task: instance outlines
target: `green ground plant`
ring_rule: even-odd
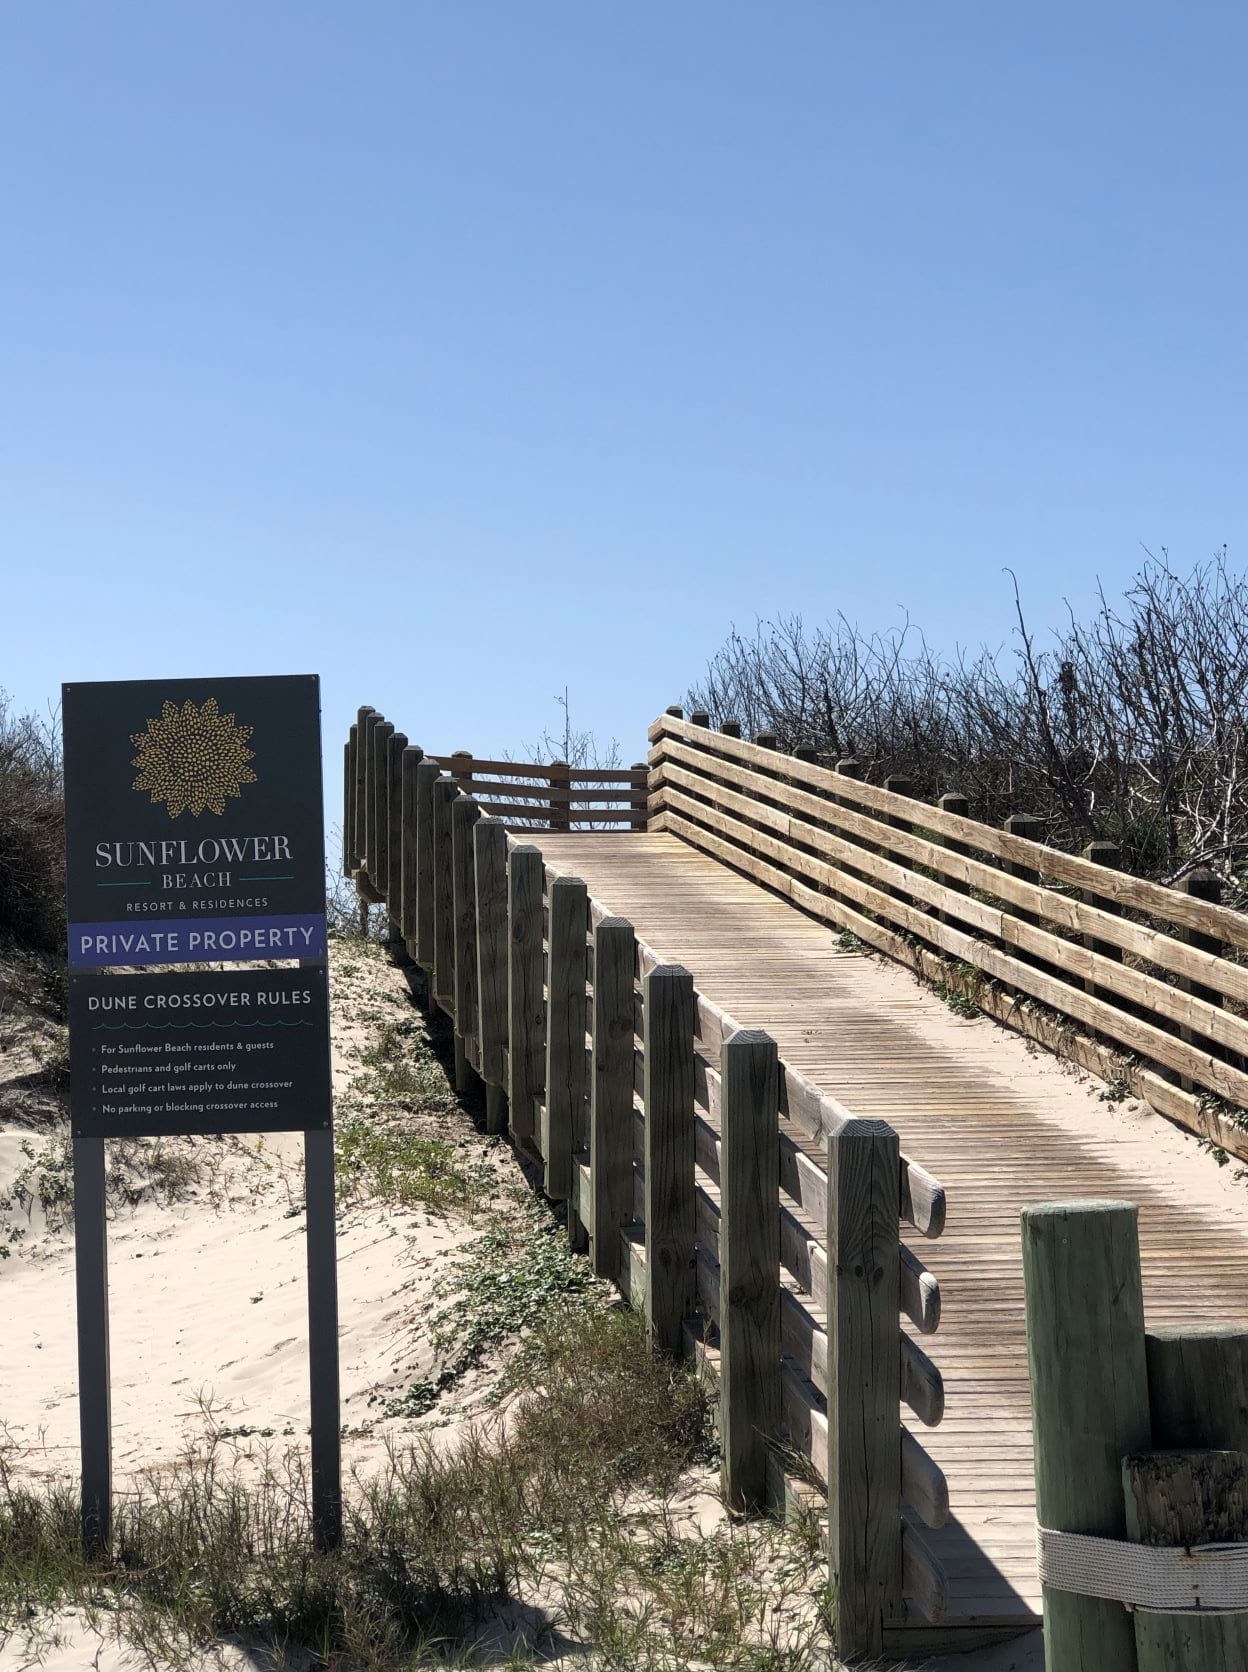
[[[169,1471],[153,1471],[119,1497],[112,1550],[94,1562],[82,1556],[76,1495],[71,1484],[38,1488],[18,1481],[0,1453],[0,1636],[16,1632],[35,1614],[74,1605],[141,1648],[155,1664],[184,1664],[190,1651],[226,1637],[302,1650],[315,1667],[385,1672],[422,1665],[473,1664],[468,1649],[482,1622],[504,1599],[543,1595],[553,1600],[511,1662],[563,1640],[589,1645],[585,1665],[640,1672],[704,1666],[744,1672],[813,1672],[828,1665],[827,1596],[818,1592],[819,1551],[775,1522],[727,1523],[703,1537],[681,1521],[671,1495],[686,1470],[706,1455],[710,1427],[706,1390],[687,1372],[649,1350],[641,1322],[625,1309],[600,1306],[555,1314],[534,1333],[524,1357],[526,1390],[510,1414],[473,1427],[448,1451],[439,1450],[426,1435],[392,1447],[381,1471],[352,1483],[342,1549],[318,1555],[311,1538],[310,1489],[301,1454],[217,1430]]]

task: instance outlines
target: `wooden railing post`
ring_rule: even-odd
[[[679,965],[656,965],[643,979],[644,1221],[646,1282],[645,1315],[653,1345],[676,1355],[682,1348],[684,1322],[690,1311],[694,1292],[695,1222],[695,1045],[696,1005],[692,974]]]
[[[1004,820],[1003,827],[1008,834],[1038,843],[1043,840],[1045,829],[1044,821],[1033,815],[1022,813],[1013,813]],[[1039,871],[1035,867],[1008,859],[1003,866],[1007,874],[1034,884],[1040,881]],[[1036,915],[1015,907],[1014,914],[1021,921],[1034,926],[1039,922]],[[1021,952],[1016,952],[1020,958],[1024,956]]]
[[[760,1510],[767,1500],[767,1446],[778,1434],[780,1383],[779,1073],[776,1042],[759,1030],[738,1030],[724,1042],[721,1053],[720,1306],[720,1430],[725,1498],[735,1510]],[[896,1398],[900,1379],[895,1367],[894,1394]]]
[[[549,776],[550,792],[549,802],[550,808],[549,823],[551,831],[568,831],[571,825],[570,770],[567,761],[557,760],[550,764]]]
[[[548,891],[549,923],[548,931],[546,1060],[542,1136],[546,1194],[555,1200],[567,1200],[571,1195],[574,1136],[583,1113],[586,1091],[586,1016],[588,903],[586,885],[581,879],[567,876],[555,878]],[[572,1232],[574,1215],[569,1209],[569,1227]]]
[[[381,717],[373,708],[361,708],[359,723],[361,727],[357,758],[356,818],[356,837],[357,855],[361,872],[368,876],[369,864],[368,849],[372,834],[372,738],[374,729]]]
[[[630,798],[633,809],[633,816],[630,826],[631,831],[644,833],[647,829],[648,817],[648,787],[644,785],[630,785]],[[640,773],[648,773],[647,762],[634,762],[631,770]]]
[[[681,705],[676,704],[674,705],[668,705],[665,711],[666,714],[677,719],[682,719],[684,715],[684,711]]]
[[[1116,871],[1121,868],[1121,851],[1117,843],[1106,840],[1097,840],[1085,845],[1083,858]],[[1117,902],[1089,888],[1082,888],[1079,895],[1082,903],[1116,916],[1121,914],[1121,908]],[[1085,948],[1097,955],[1122,962],[1121,948],[1086,932],[1082,938]],[[1084,980],[1085,991],[1109,1003],[1124,1004],[1113,992],[1098,985],[1093,978],[1089,977]]]
[[[1248,1452],[1248,1329],[1215,1325],[1196,1325],[1149,1332],[1145,1338],[1152,1444],[1167,1458],[1225,1468],[1229,1454],[1236,1454],[1231,1489],[1215,1507],[1233,1514],[1220,1525],[1198,1518],[1189,1521],[1194,1494],[1181,1506],[1169,1493],[1170,1525],[1145,1527],[1140,1511],[1140,1492],[1127,1490],[1126,1505],[1129,1537],[1137,1540],[1147,1531],[1163,1534],[1159,1542],[1190,1547],[1214,1542],[1241,1543],[1248,1541],[1244,1512],[1243,1453]],[[1248,1666],[1248,1614],[1164,1615],[1137,1609],[1134,1620],[1139,1672],[1168,1672],[1174,1668],[1236,1668]],[[1133,1470],[1125,1470],[1125,1480],[1132,1485]]]
[[[1204,1546],[1246,1543],[1248,1534],[1248,1454],[1228,1449],[1183,1451],[1167,1449],[1126,1457],[1122,1468],[1128,1538],[1133,1542],[1197,1551]],[[1215,1672],[1248,1666],[1248,1614],[1237,1612],[1155,1613],[1139,1607],[1133,1613],[1138,1672],[1172,1672],[1176,1668]]]
[[[493,818],[480,818],[473,831],[476,897],[476,933],[478,1032],[480,1073],[486,1084],[486,1132],[503,1133],[507,1125],[504,1060],[507,1041],[507,999],[508,977],[507,936],[508,889],[507,874],[507,836],[505,826]]]
[[[753,741],[756,746],[775,751],[779,751],[780,745],[778,733],[766,729],[755,734]]]
[[[362,786],[363,843],[361,850],[361,869],[365,880],[372,888],[376,838],[376,733],[384,718],[375,710],[366,717],[363,754],[364,780]]]
[[[729,719],[721,723],[720,730],[721,734],[728,737],[740,739],[742,735],[742,725],[740,721]]]
[[[1123,1201],[1050,1203],[1022,1210],[1023,1268],[1033,1417],[1037,1520],[1044,1528],[1122,1539],[1126,1532],[1121,1459],[1150,1448],[1151,1436],[1136,1207]],[[1046,1587],[1043,1594],[1046,1665],[1062,1672],[1136,1672],[1133,1619],[1120,1604]]]
[[[532,1147],[535,1139],[535,1109],[544,1089],[546,1009],[544,993],[543,920],[544,866],[539,848],[523,843],[512,848],[508,858],[508,985],[507,989],[508,1077],[507,1087],[512,1135],[521,1144]]]
[[[389,827],[389,741],[395,729],[391,723],[381,720],[373,729],[372,841],[373,849],[369,857],[370,878],[382,901],[388,898],[387,866]]]
[[[350,879],[357,868],[354,845],[354,795],[355,761],[359,727],[354,722],[350,728],[347,742],[344,748],[344,787],[342,833],[342,865],[344,878]]]
[[[357,712],[356,739],[353,762],[354,776],[352,795],[352,855],[356,871],[365,867],[366,861],[368,758],[371,721],[375,711],[370,705],[362,705]]]
[[[450,757],[453,763],[450,770],[458,788],[465,794],[470,793],[472,776],[473,756],[470,750],[455,750]]]
[[[899,796],[913,797],[913,783],[907,776],[896,774],[884,778],[883,788]],[[892,813],[886,816],[885,823],[890,827],[910,834],[913,830],[913,821]],[[908,861],[901,855],[886,848],[882,851],[891,862],[908,869]],[[887,891],[895,898],[908,901],[910,897],[904,888],[891,888]]]
[[[942,812],[965,818],[970,816],[969,799],[959,792],[946,792],[939,797],[937,805]],[[958,878],[946,877],[944,881],[950,891],[966,896],[970,894],[970,885]],[[940,839],[942,844],[949,852],[966,855],[969,851],[966,845],[951,837],[946,836]],[[939,916],[942,923],[955,925],[960,921],[956,912],[940,911]]]
[[[840,758],[835,764],[834,771],[838,776],[857,781],[863,779],[863,767],[861,761],[854,756]],[[857,835],[847,834],[846,839],[856,846],[861,846],[872,852],[879,851],[873,845]],[[831,796],[833,802],[852,811],[859,811],[854,802],[848,798]]]
[[[852,1119],[828,1141],[827,1250],[829,1570],[837,1595],[837,1646],[840,1656],[881,1654],[883,1629],[901,1603],[901,1487],[899,1235],[900,1160],[898,1135],[883,1121]]]
[[[802,742],[795,746],[792,752],[793,758],[809,764],[818,764],[820,756],[816,745],[812,742]]]
[[[431,976],[434,962],[435,887],[435,832],[434,787],[442,778],[441,770],[434,762],[423,760],[416,766],[416,858],[415,945],[414,954],[418,962]]]
[[[478,1029],[475,863],[473,829],[481,816],[478,804],[472,796],[461,794],[452,806],[452,880],[454,939],[454,1018],[456,1091],[464,1096],[477,1090],[476,1074],[480,1059]]]
[[[636,947],[632,924],[622,917],[603,917],[594,929],[594,964],[591,1014],[593,1063],[589,1118],[589,1153],[592,1205],[587,1216],[590,1248],[595,1273],[618,1282],[621,1264],[621,1230],[634,1219],[634,1150],[633,1123],[635,1027],[634,982]]]
[[[452,779],[440,776],[433,786],[432,800],[433,944],[433,992],[436,1002],[453,1020],[455,999],[455,930],[452,836],[452,809],[460,794]]]
[[[387,783],[386,792],[387,821],[386,838],[387,894],[387,911],[391,940],[399,938],[402,904],[402,763],[408,741],[405,733],[395,730],[388,739],[386,762]]]
[[[400,866],[398,914],[401,934],[410,954],[414,955],[417,931],[418,874],[417,869],[417,770],[423,759],[423,750],[418,746],[409,746],[403,750],[401,759],[400,816],[399,852]]]
[[[1208,868],[1197,868],[1182,878],[1177,886],[1190,897],[1213,904],[1220,904],[1222,897],[1222,879]],[[1178,932],[1178,937],[1188,945],[1211,954],[1220,955],[1226,951],[1221,939],[1184,926]],[[1222,994],[1183,974],[1179,979],[1180,990],[1220,1008],[1224,1005]],[[1187,1043],[1195,1043],[1201,1048],[1209,1048],[1208,1044],[1199,1033],[1185,1026],[1179,1028],[1180,1038]],[[1183,1076],[1179,1082],[1182,1089],[1192,1091],[1196,1089],[1190,1078]]]

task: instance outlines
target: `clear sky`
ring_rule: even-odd
[[[331,762],[356,705],[371,701],[428,749],[516,750],[560,721],[553,694],[568,685],[574,721],[640,758],[647,721],[683,691],[733,625],[781,610],[887,628],[907,608],[937,644],[1009,639],[1009,564],[1040,623],[1131,575],[1147,542],[1187,564],[1226,542],[1234,565],[1246,555],[1245,163],[1248,14],[1241,4],[766,0],[211,0],[6,1],[0,16],[0,682],[24,708],[55,702],[62,679],[320,671]]]

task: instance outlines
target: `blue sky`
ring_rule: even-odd
[[[428,749],[514,750],[560,722],[553,694],[568,685],[574,720],[639,758],[648,720],[682,692],[732,627],[781,610],[887,628],[907,609],[937,644],[1009,640],[1009,564],[1039,624],[1128,579],[1146,542],[1186,565],[1226,542],[1235,566],[1245,559],[1245,78],[1248,12],[1230,4],[726,3],[582,0],[217,0],[206,6],[12,0],[0,9],[0,682],[24,708],[54,702],[62,679],[320,671],[331,763],[355,706],[372,701]]]

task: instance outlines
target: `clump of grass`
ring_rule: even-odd
[[[961,989],[940,981],[932,989],[935,995],[954,1013],[966,1019],[973,1019],[981,1014],[980,1008],[973,997]]]
[[[106,1190],[110,1204],[131,1209],[146,1199],[166,1207],[183,1201],[203,1188],[211,1200],[220,1201],[227,1175],[227,1158],[243,1154],[244,1140],[235,1135],[164,1138],[131,1137],[109,1140],[107,1157]],[[56,1233],[72,1227],[74,1202],[72,1141],[68,1123],[60,1120],[53,1131],[39,1143],[28,1137],[19,1144],[24,1161],[0,1193],[0,1259],[9,1255],[10,1246],[23,1240],[36,1209],[42,1213],[47,1230]],[[255,1167],[259,1151],[249,1153],[249,1166]]]
[[[421,1024],[411,1015],[381,1021],[373,1040],[359,1052],[360,1067],[347,1094],[338,1099],[335,1135],[337,1186],[340,1203],[373,1200],[405,1208],[420,1205],[439,1211],[470,1207],[481,1192],[484,1174],[479,1166],[465,1164],[451,1143],[417,1129],[413,1117],[448,1114],[456,1100]]]
[[[58,1028],[52,1036],[33,1040],[30,1047],[31,1055],[39,1066],[40,1074],[44,1084],[56,1091],[67,1091],[70,1084],[70,1067],[68,1029]]]
[[[674,1362],[649,1351],[642,1321],[632,1312],[616,1306],[610,1310],[564,1308],[539,1327],[511,1367],[510,1386],[540,1385],[540,1395],[524,1402],[516,1426],[516,1443],[557,1471],[565,1473],[564,1454],[569,1455],[572,1475],[590,1458],[603,1486],[626,1489],[640,1482],[670,1490],[689,1463],[710,1454],[709,1406],[706,1386]],[[577,1439],[569,1454],[568,1434],[575,1427]]]
[[[565,1233],[547,1206],[531,1195],[513,1191],[507,1211],[458,1252],[433,1287],[442,1303],[429,1321],[429,1340],[445,1357],[438,1378],[417,1380],[384,1407],[387,1415],[417,1417],[432,1409],[468,1372],[510,1340],[520,1338],[520,1351],[498,1384],[496,1399],[543,1376],[555,1327],[569,1327],[577,1314],[597,1317],[612,1291],[595,1277],[586,1260],[572,1251]]]
[[[460,1165],[451,1146],[441,1140],[424,1137],[404,1127],[403,1122],[372,1113],[350,1110],[338,1121],[335,1131],[337,1193],[341,1202],[356,1201],[366,1198],[402,1207],[420,1205],[440,1210],[470,1205],[474,1192],[473,1174]]]
[[[359,1060],[365,1073],[357,1077],[357,1087],[362,1094],[407,1106],[418,1104],[426,1110],[448,1110],[456,1104],[454,1094],[447,1081],[445,1072],[434,1053],[422,1025],[411,1015],[382,1024],[373,1042],[361,1052]]]
[[[154,1661],[183,1665],[190,1651],[232,1634],[248,1642],[303,1650],[316,1665],[386,1672],[413,1665],[435,1637],[462,1643],[488,1608],[505,1597],[553,1593],[563,1616],[602,1635],[603,1667],[686,1666],[690,1661],[654,1658],[676,1640],[725,1647],[706,1663],[736,1668],[825,1663],[748,1659],[743,1648],[776,1596],[773,1569],[751,1584],[762,1542],[773,1552],[785,1538],[779,1528],[764,1528],[734,1551],[733,1536],[685,1539],[666,1504],[636,1508],[636,1493],[662,1494],[706,1447],[707,1403],[701,1384],[648,1348],[643,1327],[630,1313],[602,1309],[556,1318],[535,1337],[528,1364],[537,1379],[509,1421],[474,1427],[452,1451],[440,1452],[424,1437],[391,1454],[379,1474],[353,1484],[341,1551],[318,1555],[312,1542],[309,1483],[300,1454],[241,1450],[216,1433],[171,1471],[150,1474],[118,1499],[112,1550],[91,1562],[80,1551],[77,1496],[69,1484],[46,1488],[21,1485],[0,1457],[0,1634],[45,1610],[78,1605],[142,1647]],[[627,1643],[632,1660],[620,1659],[615,1643]]]
[[[1131,1095],[1130,1088],[1124,1075],[1120,1074],[1107,1081],[1096,1094],[1098,1099],[1114,1106]]]

